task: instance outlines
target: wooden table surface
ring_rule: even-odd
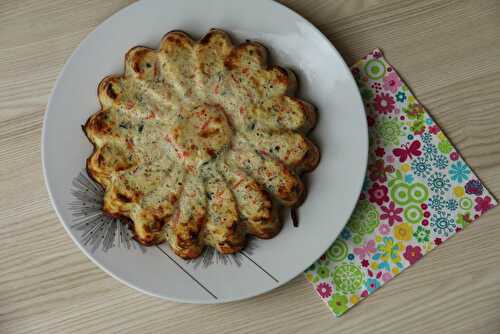
[[[127,5],[130,1],[1,0],[0,6],[0,212],[0,333],[89,333],[93,332],[180,333],[322,333],[326,332],[347,333],[500,333],[500,208],[493,209],[472,226],[443,245],[336,321],[302,276],[272,292],[250,300],[222,305],[197,305],[175,304],[144,295],[118,282],[99,269],[75,246],[58,221],[49,201],[42,177],[40,150],[42,119],[51,88],[66,59],[83,38],[107,17]],[[381,47],[417,95],[495,196],[500,197],[500,3],[496,0],[471,1],[292,0],[283,2],[307,18],[329,37],[349,64],[376,47]]]

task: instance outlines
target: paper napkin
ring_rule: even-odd
[[[381,51],[376,49],[351,67],[365,105],[370,140],[367,173],[358,203],[349,221],[339,237],[324,255],[306,271],[306,277],[313,285],[315,290],[335,315],[339,316],[452,236],[459,232],[497,204],[495,200],[460,155],[390,64],[385,60]]]

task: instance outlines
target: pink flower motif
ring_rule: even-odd
[[[406,248],[405,252],[403,253],[403,257],[407,260],[408,260],[411,265],[412,265],[420,259],[421,259],[423,255],[421,252],[421,248],[418,246],[412,247],[414,246],[408,245]]]
[[[378,205],[382,205],[385,202],[389,201],[388,192],[388,188],[384,185],[379,185],[378,183],[374,183],[372,187],[368,190],[369,200],[370,202],[374,202],[378,204]]]
[[[381,206],[382,211],[384,212],[380,217],[381,220],[385,220],[387,219],[390,226],[391,226],[396,222],[402,222],[402,218],[399,214],[403,213],[403,208],[397,208],[395,207],[395,203],[391,201],[389,204],[389,207],[383,206]]]
[[[361,294],[360,296],[364,298],[368,296],[369,294],[367,290],[364,290]]]
[[[361,265],[366,268],[367,267],[369,266],[369,261],[365,259],[364,258],[361,262]]]
[[[440,245],[442,243],[442,239],[440,238],[435,238],[434,241],[435,245]]]
[[[459,154],[455,151],[453,151],[450,155],[450,159],[454,161],[458,160],[459,158]]]
[[[394,72],[390,72],[389,74],[385,76],[383,83],[383,85],[384,89],[393,93],[396,93],[401,85],[402,85],[402,82],[398,75]]]
[[[378,229],[379,231],[382,235],[386,235],[390,233],[390,226],[386,224],[381,224]]]
[[[386,282],[390,281],[393,277],[390,273],[386,272],[384,274],[383,272],[382,279],[385,283]]]
[[[378,95],[377,94],[374,100],[374,106],[378,113],[385,114],[391,113],[394,110],[395,102],[393,98],[388,94],[384,93],[382,93]]]
[[[436,134],[440,132],[441,131],[439,127],[436,125],[434,125],[429,128],[429,132],[432,134]]]
[[[491,197],[487,196],[483,197],[485,198],[477,197],[475,198],[476,206],[474,207],[476,211],[478,211],[482,214],[495,206],[491,203]]]
[[[331,296],[332,292],[332,286],[328,283],[323,282],[319,284],[318,285],[316,289],[319,295],[323,298],[327,298]]]

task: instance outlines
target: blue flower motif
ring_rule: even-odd
[[[453,211],[457,209],[459,204],[457,200],[453,199],[449,199],[446,203],[446,208],[451,211]]]
[[[445,203],[445,198],[439,195],[433,195],[429,200],[429,207],[437,211],[442,210],[444,209]]]
[[[351,253],[347,256],[348,260],[352,260],[350,261],[354,260],[355,257],[354,254]]]
[[[451,180],[461,183],[467,180],[468,179],[470,174],[471,174],[471,170],[469,168],[466,164],[459,160],[459,161],[456,162],[452,164],[449,171],[451,176]]]
[[[426,159],[422,157],[418,157],[411,162],[411,167],[414,174],[418,176],[425,177],[431,172],[431,167]]]
[[[434,167],[440,169],[445,169],[447,166],[448,168],[448,159],[444,156],[440,154],[433,156],[433,163]]]
[[[396,95],[395,98],[396,96],[396,101],[400,102],[404,102],[406,100],[406,96],[404,92],[403,91],[399,91]]]
[[[377,289],[381,286],[380,282],[376,279],[370,278],[368,279],[367,279],[365,283],[365,287],[368,291],[370,293],[374,292]]]
[[[431,118],[427,118],[426,120],[426,124],[428,125],[432,125],[433,124],[433,120]]]
[[[351,237],[351,233],[346,227],[341,233],[341,237],[345,240],[349,240]]]
[[[429,143],[430,144],[424,144],[423,147],[423,151],[424,153],[432,158],[434,156],[438,154],[438,150],[437,150],[436,146],[433,145]]]
[[[438,211],[437,214],[431,215],[431,221],[430,225],[433,231],[439,235],[443,235],[447,237],[456,230],[456,224],[450,213],[441,211]]]
[[[427,184],[433,192],[439,193],[443,196],[451,187],[451,183],[449,178],[444,174],[440,172],[436,172],[430,176],[427,180]]]
[[[406,175],[405,176],[405,182],[410,184],[413,183],[414,178],[412,174],[408,174]]]
[[[432,140],[432,135],[430,133],[426,132],[423,135],[422,133],[421,140],[426,144],[430,144]]]

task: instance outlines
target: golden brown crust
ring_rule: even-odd
[[[105,188],[103,209],[106,214],[121,219],[129,225],[137,241],[145,245],[153,245],[167,241],[178,256],[185,258],[197,258],[206,244],[225,254],[237,252],[245,247],[247,233],[267,240],[280,232],[281,226],[277,213],[278,206],[296,206],[304,199],[305,187],[298,175],[315,168],[319,160],[319,150],[305,135],[316,123],[316,114],[313,105],[293,97],[298,83],[293,72],[278,66],[267,67],[267,49],[258,42],[247,42],[234,47],[228,34],[218,29],[213,29],[197,42],[186,33],[178,30],[169,32],[163,37],[158,50],[137,46],[126,52],[123,76],[108,76],[99,83],[97,90],[101,110],[89,118],[82,128],[95,149],[86,162],[87,174]]]
[[[261,69],[267,67],[267,62],[268,54],[266,49],[261,43],[247,41],[247,42],[241,44],[237,47],[232,50],[230,54],[226,58],[224,62],[225,66],[230,70],[236,70],[234,69],[245,67],[243,68]]]

